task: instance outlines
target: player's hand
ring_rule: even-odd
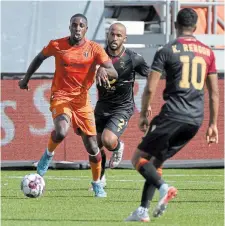
[[[147,130],[149,126],[149,122],[147,117],[143,116],[140,116],[139,121],[139,129],[143,132],[145,133]]]
[[[99,83],[99,86],[106,85],[104,86],[110,87],[110,85],[107,72],[104,67],[99,67],[96,74],[96,81],[98,85]]]
[[[18,82],[18,87],[19,85],[20,89],[24,89],[29,90],[28,83],[28,82],[23,79],[22,79]]]
[[[147,111],[147,116],[150,117],[148,116],[152,116],[152,110],[150,104]]]
[[[209,146],[210,146],[210,144],[214,143],[218,143],[218,130],[216,125],[210,125],[208,128],[206,135],[206,139]]]

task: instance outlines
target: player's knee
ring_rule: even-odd
[[[57,141],[61,141],[66,137],[67,133],[67,131],[63,129],[58,130],[60,131],[56,131],[56,139]]]
[[[113,137],[106,136],[104,137],[102,137],[102,142],[105,148],[107,148],[109,151],[115,149],[116,145],[117,147],[117,143],[118,141],[117,140],[112,138]]]
[[[85,144],[86,149],[89,154],[92,155],[96,155],[99,151],[98,145],[96,144]]]
[[[56,139],[57,141],[61,141],[65,138],[65,134],[60,132],[56,134]]]
[[[91,154],[92,152],[95,156],[99,151],[99,149],[97,145],[92,147],[91,148]]]

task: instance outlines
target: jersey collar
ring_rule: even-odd
[[[70,36],[68,36],[67,39],[67,43],[70,47],[75,48],[79,48],[85,45],[87,41],[88,41],[86,37],[84,37],[84,43],[82,43],[82,44],[78,46],[74,45],[75,46],[70,45]]]
[[[191,38],[196,39],[195,36],[191,35],[181,35],[177,38]]]
[[[111,55],[108,51],[108,47],[107,45],[106,50],[107,54],[111,57],[121,57],[124,53],[126,49],[123,45],[123,47],[121,51],[118,55]]]

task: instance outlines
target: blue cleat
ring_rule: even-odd
[[[107,194],[104,190],[101,182],[100,181],[98,182],[92,182],[93,191],[95,192],[95,197],[99,197],[104,198],[102,197],[107,197]]]
[[[41,176],[43,177],[47,171],[50,164],[53,158],[53,154],[52,156],[49,156],[47,153],[47,149],[42,156],[39,162],[38,161],[37,169],[37,173]]]
[[[106,178],[104,174],[100,180],[100,182],[103,188],[105,188],[107,184],[106,182]],[[93,187],[91,184],[88,190],[90,191],[93,191]]]

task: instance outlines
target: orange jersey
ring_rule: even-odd
[[[42,53],[46,56],[55,56],[55,72],[53,80],[52,85],[51,91],[54,98],[61,98],[69,100],[73,99],[75,96],[86,93],[94,82],[95,77],[96,65],[100,65],[105,62],[110,61],[110,60],[104,49],[98,44],[94,42],[85,39],[85,43],[80,46],[71,46],[69,43],[69,37],[65,37],[60,39],[55,40],[51,40],[47,46],[43,48]]]

